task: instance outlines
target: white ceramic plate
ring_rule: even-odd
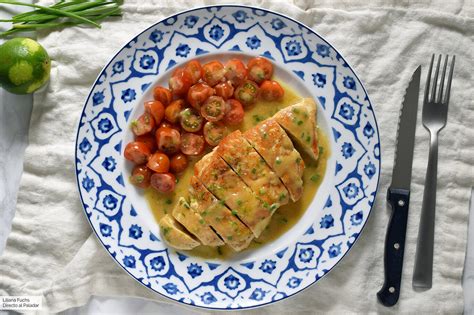
[[[190,10],[174,15],[141,32],[116,54],[105,67],[92,87],[82,113],[76,141],[76,168],[79,190],[86,215],[99,239],[118,264],[139,282],[162,295],[186,304],[215,309],[240,309],[260,306],[287,298],[316,282],[333,268],[350,249],[358,237],[369,216],[377,189],[380,166],[380,142],[375,116],[365,89],[349,65],[332,46],[312,30],[296,21],[277,13],[262,9],[242,6],[212,6]],[[197,58],[201,61],[229,58],[231,54],[261,55],[273,60],[276,70],[276,76],[288,84],[301,95],[316,98],[322,106],[318,110],[318,123],[330,138],[331,154],[323,182],[306,212],[296,225],[276,240],[256,250],[248,250],[227,260],[207,260],[177,252],[167,247],[160,239],[159,228],[141,192],[126,181],[131,168],[122,156],[123,145],[132,139],[128,123],[143,112],[143,101],[151,98],[151,87],[156,83],[165,85],[173,69],[186,61]]]

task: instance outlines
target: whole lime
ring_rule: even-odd
[[[0,45],[0,86],[12,93],[19,94],[26,94],[34,92],[46,83],[50,77],[51,61],[45,49],[37,41],[27,38],[14,38]]]

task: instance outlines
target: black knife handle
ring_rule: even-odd
[[[406,232],[408,215],[409,199],[410,194],[409,190],[397,189],[393,189],[389,188],[387,194],[387,200],[390,204],[392,208],[392,213],[387,230],[385,243],[384,264],[384,284],[382,288],[377,294],[378,300],[385,306],[392,306],[396,304],[399,298],[401,282]]]

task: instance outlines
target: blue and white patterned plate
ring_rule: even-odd
[[[360,234],[369,216],[377,189],[380,166],[380,142],[375,116],[365,89],[351,68],[337,51],[319,35],[304,25],[280,14],[257,8],[241,6],[212,6],[183,12],[170,17],[143,31],[117,53],[102,71],[92,88],[82,112],[76,143],[76,170],[79,189],[86,215],[99,239],[118,264],[140,283],[166,297],[186,304],[215,309],[240,309],[260,306],[287,298],[316,282],[333,268],[350,249]],[[132,139],[128,123],[143,110],[143,100],[151,98],[150,87],[157,83],[164,84],[175,67],[191,59],[197,58],[203,61],[236,53],[250,55],[261,55],[273,60],[277,76],[291,86],[302,95],[317,98],[322,106],[318,110],[318,122],[329,137],[332,152],[323,182],[310,206],[298,223],[281,237],[257,250],[249,250],[226,261],[207,260],[177,252],[169,248],[161,241],[158,226],[142,194],[126,181],[131,168],[124,160],[121,153],[125,144]]]

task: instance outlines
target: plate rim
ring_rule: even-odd
[[[295,296],[313,286],[328,275],[346,256],[351,250],[362,234],[371,216],[374,209],[375,201],[380,188],[380,181],[382,161],[382,145],[380,139],[380,132],[375,111],[366,88],[353,68],[336,48],[315,30],[303,23],[282,13],[265,8],[255,6],[240,4],[216,4],[212,5],[200,6],[191,9],[179,11],[173,14],[162,18],[156,22],[138,32],[120,47],[117,51],[107,62],[103,67],[92,84],[89,92],[84,102],[79,119],[77,123],[74,155],[75,159],[75,167],[74,167],[77,189],[79,193],[82,208],[87,221],[99,242],[110,258],[128,274],[135,281],[152,292],[173,302],[180,306],[209,310],[224,311],[233,311],[254,309],[281,302]],[[86,109],[87,103],[93,92],[93,88],[97,83],[106,69],[127,45],[144,33],[162,22],[180,15],[209,8],[224,8],[222,7],[242,8],[259,10],[279,16],[289,20],[301,26],[318,37],[338,53],[341,58],[348,66],[357,79],[361,84],[362,89],[367,97],[367,101],[373,113],[375,126],[379,148],[379,152],[377,182],[375,186],[374,198],[366,219],[359,233],[355,238],[353,243],[335,264],[319,278],[304,288],[298,291],[288,295],[278,300],[251,306],[240,306],[236,308],[222,308],[191,304],[180,301],[159,292],[141,282],[134,276],[122,265],[118,261],[106,247],[87,214],[79,180],[77,165],[79,136],[81,125],[81,119],[84,115]]]

